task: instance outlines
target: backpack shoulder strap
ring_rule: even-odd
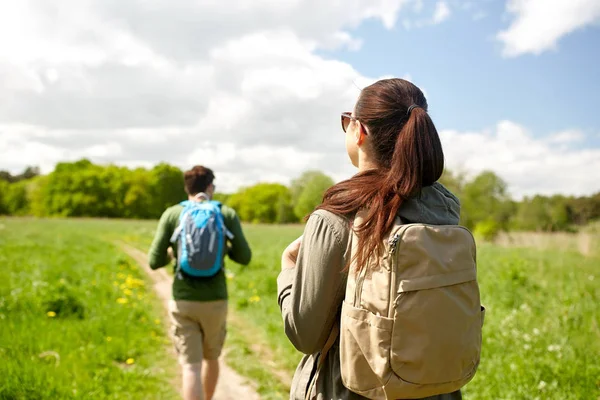
[[[319,356],[319,359],[316,370],[306,394],[305,400],[309,400],[312,392],[317,382],[318,376],[327,358],[328,353],[337,339],[340,331],[339,322],[335,322],[333,327],[327,340]]]
[[[195,205],[193,201],[186,200],[181,202],[178,204],[184,207],[180,214],[178,220],[179,218],[179,223],[175,230],[174,231],[170,239],[170,242],[173,243],[177,242],[178,238],[181,233],[183,229],[183,220],[185,219],[186,215],[189,211]]]

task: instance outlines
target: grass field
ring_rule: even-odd
[[[16,219],[0,219],[0,399],[175,399],[178,395],[171,384],[174,374],[167,352],[169,341],[164,333],[159,306],[140,269],[128,261],[116,247],[104,241],[84,223],[73,221],[40,221]]]
[[[143,279],[141,274],[121,257],[111,241],[124,240],[146,251],[152,237],[156,222],[91,220],[61,221],[0,219],[0,377],[0,398],[169,398],[175,396],[165,384],[171,377],[166,369],[163,327],[154,323],[158,315],[157,304],[142,286],[128,296],[120,286],[127,276]],[[477,375],[464,391],[466,399],[599,399],[600,392],[600,258],[572,251],[526,248],[509,248],[481,243],[478,250],[479,276],[483,302],[487,307],[482,364]],[[300,356],[285,339],[276,300],[276,281],[282,249],[302,232],[300,226],[245,226],[254,254],[253,261],[247,268],[229,263],[228,272],[232,314],[228,339],[227,361],[241,373],[255,380],[263,398],[286,398],[288,383]],[[63,299],[75,299],[79,307],[50,310],[70,301]],[[61,357],[59,366],[52,356],[39,357],[44,351],[56,351]],[[128,299],[127,304],[118,304],[119,297]],[[48,317],[48,311],[57,311],[57,317]],[[126,364],[129,357],[136,361],[130,367]],[[84,310],[83,318],[77,314],[80,307]]]

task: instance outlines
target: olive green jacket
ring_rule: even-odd
[[[312,378],[315,373],[320,352],[327,340],[334,325],[339,323],[339,312],[345,295],[347,276],[343,271],[349,260],[351,251],[350,236],[350,227],[351,221],[326,211],[319,210],[312,214],[307,223],[295,268],[283,270],[278,277],[278,301],[284,322],[285,332],[292,344],[301,352],[305,354],[295,373],[289,399],[303,400]],[[407,222],[440,225],[459,224],[460,205],[457,198],[438,182],[437,183],[429,187],[424,188],[420,196],[410,199],[403,204],[398,215]],[[350,391],[343,386],[340,370],[339,337],[327,354],[316,383],[317,400],[350,399],[363,399],[363,397]],[[456,400],[462,398],[459,391],[451,394],[435,396],[429,399],[444,400]]]

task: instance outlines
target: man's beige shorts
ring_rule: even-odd
[[[210,360],[216,360],[220,356],[226,335],[227,301],[223,300],[206,302],[171,300],[169,304],[169,312],[172,324],[171,331],[176,349],[178,353],[180,364],[187,364],[200,363],[203,359]]]

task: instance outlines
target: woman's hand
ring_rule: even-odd
[[[295,240],[289,245],[287,247],[284,251],[282,255],[282,269],[291,269],[295,267],[300,247],[302,240],[302,236],[301,236]]]

